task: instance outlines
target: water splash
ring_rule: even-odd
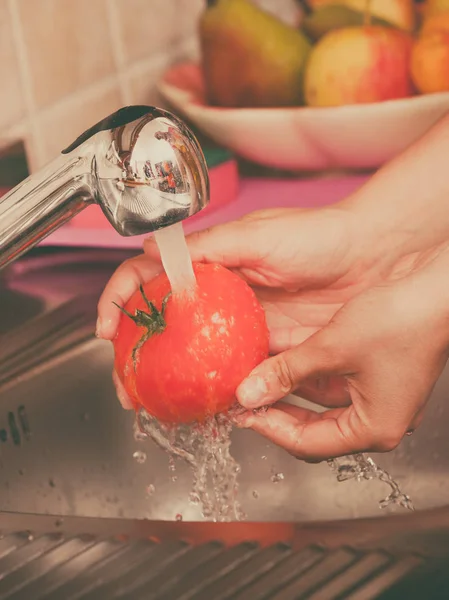
[[[135,459],[137,463],[141,464],[145,463],[147,457],[145,452],[141,451],[135,451],[133,454],[133,458]]]
[[[245,516],[237,499],[239,466],[230,452],[232,423],[225,415],[218,415],[200,424],[174,426],[161,423],[149,415],[143,408],[137,414],[135,425],[135,434],[140,440],[144,436],[151,439],[172,457],[169,468],[173,472],[174,458],[181,459],[189,465],[193,472],[193,482],[190,497],[191,504],[201,504],[203,517],[208,520],[224,522],[244,520]]]
[[[385,508],[394,504],[413,511],[414,507],[409,496],[402,492],[396,481],[392,478],[388,472],[378,467],[370,457],[366,457],[360,453],[352,456],[347,456],[335,459],[331,459],[327,461],[331,469],[336,475],[338,481],[346,481],[352,479],[356,479],[357,481],[378,479],[389,486],[391,490],[390,494],[385,498],[379,502],[380,508]]]
[[[172,481],[175,480],[176,458],[184,461],[191,467],[193,474],[193,481],[189,499],[190,505],[201,506],[203,518],[217,522],[241,521],[246,518],[238,501],[238,478],[241,468],[230,453],[232,422],[232,410],[228,416],[220,414],[201,424],[173,426],[161,423],[149,415],[144,409],[140,409],[136,417],[134,428],[135,441],[152,440],[169,455],[169,470]],[[410,510],[414,510],[411,500],[388,473],[376,465],[372,459],[361,454],[328,460],[328,464],[337,477],[338,482],[353,479],[359,481],[376,479],[388,485],[391,491],[389,495],[378,503],[381,508],[397,505]],[[285,478],[283,473],[273,471],[270,478],[273,483],[278,484]],[[148,486],[146,494],[154,493],[154,486]],[[253,498],[259,498],[258,492],[253,490]],[[142,452],[136,452],[133,456],[140,455],[147,456]],[[262,455],[261,460],[267,460],[267,455]]]

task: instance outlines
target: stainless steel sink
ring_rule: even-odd
[[[130,255],[113,251],[46,251],[34,252],[5,270],[0,281],[0,510],[70,516],[122,517],[173,520],[180,513],[185,521],[201,519],[200,510],[188,502],[193,475],[187,465],[177,462],[175,482],[166,454],[151,442],[135,442],[133,434],[133,415],[122,410],[115,396],[111,381],[112,345],[94,338],[97,300],[105,283],[117,265]],[[251,432],[234,431],[232,452],[241,465],[240,500],[248,518],[254,521],[301,521],[342,519],[382,515],[377,502],[390,491],[378,481],[338,482],[326,463],[309,465],[296,460]],[[373,457],[379,465],[388,470],[410,496],[418,510],[444,506],[449,499],[449,437],[446,432],[449,421],[449,370],[445,370],[434,392],[423,425],[394,452]],[[148,458],[141,465],[132,457],[137,450],[145,452]],[[283,479],[273,484],[272,475],[283,472]],[[154,493],[147,495],[148,485],[154,486]]]

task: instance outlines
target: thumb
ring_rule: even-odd
[[[318,332],[296,347],[283,352],[264,361],[253,370],[247,379],[243,381],[237,389],[236,394],[239,403],[247,409],[253,409],[275,403],[294,391],[303,381],[311,377],[320,377],[326,375],[339,375],[344,373],[345,361],[343,348],[337,344],[337,337],[334,333],[331,324]]]

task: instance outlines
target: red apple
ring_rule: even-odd
[[[313,49],[308,62],[305,74],[305,97],[307,105],[319,107],[378,102],[411,96],[414,91],[409,65],[413,42],[413,38],[410,34],[393,28],[376,26],[365,26],[344,28],[331,31],[322,38]]]

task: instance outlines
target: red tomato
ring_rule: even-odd
[[[208,416],[225,411],[235,402],[235,389],[253,369],[268,356],[269,335],[264,312],[253,291],[240,277],[220,265],[195,263],[194,270],[197,281],[196,294],[192,297],[183,295],[171,296],[169,280],[164,273],[144,285],[142,290],[135,293],[125,307],[126,314],[122,315],[114,342],[116,370],[136,409],[142,406],[153,416],[163,422],[184,423],[203,420]]]

